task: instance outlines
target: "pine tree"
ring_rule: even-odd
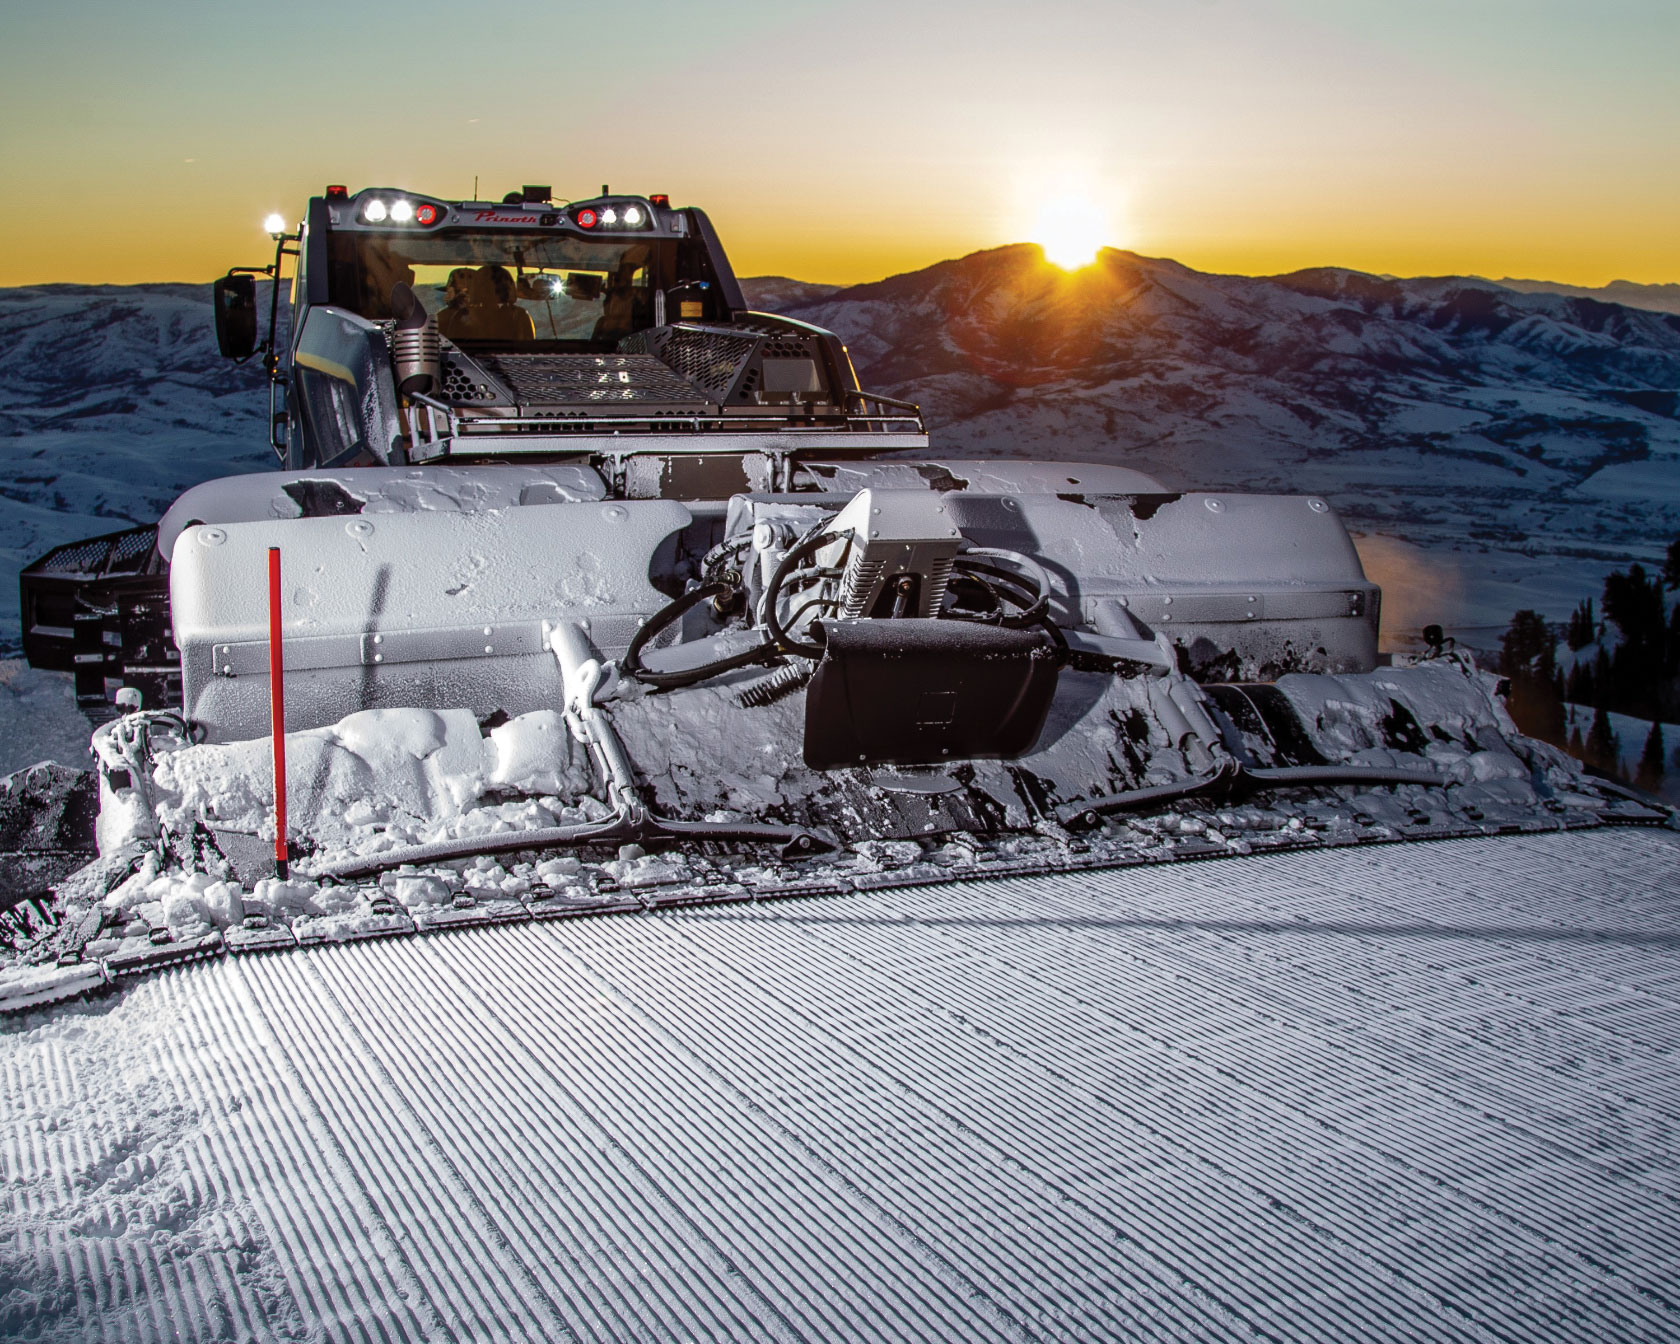
[[[1584,662],[1576,662],[1568,673],[1566,698],[1572,705],[1583,705],[1593,703],[1596,697],[1591,665]]]
[[[1610,726],[1606,710],[1602,704],[1595,708],[1594,716],[1586,739],[1583,759],[1590,765],[1608,774],[1619,774],[1620,748],[1619,739]]]
[[[1655,793],[1660,786],[1664,770],[1664,747],[1661,721],[1653,721],[1638,763],[1635,783],[1642,789]]]
[[[1566,641],[1570,650],[1576,652],[1593,642],[1596,635],[1596,623],[1593,607],[1593,601],[1590,597],[1579,603],[1567,624]]]
[[[1509,680],[1507,707],[1515,723],[1524,733],[1561,747],[1566,739],[1561,680],[1556,661],[1556,634],[1537,611],[1527,609],[1516,612],[1502,638],[1501,669]]]
[[[1669,590],[1680,588],[1680,536],[1676,536],[1668,545],[1662,574],[1663,582]]]
[[[1501,637],[1501,669],[1507,677],[1550,682],[1555,668],[1555,635],[1538,611],[1526,609],[1514,613],[1507,631]]]
[[[1580,728],[1577,723],[1572,729],[1567,749],[1570,755],[1579,760],[1585,758],[1585,748]]]

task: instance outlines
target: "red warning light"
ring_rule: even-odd
[[[424,203],[417,206],[415,212],[415,221],[422,226],[430,226],[436,223],[440,216],[440,209],[436,206],[428,203]]]
[[[345,199],[348,195],[347,188],[344,184],[327,185],[325,194],[327,199]]]
[[[575,218],[578,225],[583,228],[587,229],[595,227],[597,220],[597,213],[592,209],[586,208],[578,211]]]
[[[653,194],[648,197],[651,204],[662,207],[669,207],[670,199],[667,194]]]

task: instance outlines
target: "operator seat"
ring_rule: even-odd
[[[591,333],[593,342],[613,345],[636,329],[637,301],[639,297],[636,282],[646,265],[649,253],[645,246],[628,249],[607,282],[603,301],[602,314]]]
[[[453,339],[517,342],[534,340],[534,325],[530,315],[516,304],[512,276],[503,266],[487,265],[472,273],[467,289],[467,305],[451,317],[447,330],[440,319],[440,333]]]
[[[462,328],[467,319],[470,285],[476,268],[458,267],[450,272],[444,288],[444,305],[437,314],[439,332],[445,338],[455,340],[463,334]]]

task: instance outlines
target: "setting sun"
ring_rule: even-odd
[[[1032,237],[1042,248],[1046,259],[1063,269],[1074,270],[1089,265],[1107,240],[1108,222],[1100,209],[1088,199],[1062,195],[1046,201],[1039,211]]]

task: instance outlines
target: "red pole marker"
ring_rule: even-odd
[[[288,877],[289,853],[287,831],[284,695],[281,620],[281,561],[279,547],[270,547],[268,553],[269,658],[275,804],[275,873],[282,881]]]

